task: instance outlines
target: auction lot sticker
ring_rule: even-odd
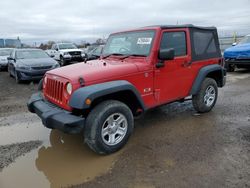
[[[141,45],[142,44],[151,44],[152,40],[152,38],[138,38],[137,44]]]

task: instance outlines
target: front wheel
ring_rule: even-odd
[[[59,62],[61,66],[63,66],[67,65],[67,64],[63,57],[61,55],[60,60],[60,62]]]
[[[17,72],[15,70],[15,80],[17,84],[20,84],[21,82],[20,78],[18,76]]]
[[[217,84],[215,80],[211,78],[205,78],[205,79],[202,83],[201,87],[199,91],[196,95],[193,95],[192,99],[193,105],[196,111],[202,113],[208,112],[212,110],[212,109],[216,103],[218,95],[218,91]]]
[[[87,118],[85,127],[84,131],[84,135],[85,141],[92,150],[99,154],[109,154],[117,151],[123,147],[127,142],[132,132],[133,132],[134,124],[133,114],[127,105],[118,101],[112,100],[108,100],[110,101],[105,101],[96,106],[90,113]]]
[[[228,64],[227,68],[227,72],[234,72],[236,68],[237,67],[233,64]]]

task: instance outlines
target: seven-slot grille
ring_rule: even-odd
[[[63,82],[56,80],[52,80],[54,79],[47,78],[46,91],[46,95],[51,99],[56,101],[60,103],[62,103],[63,99],[63,88],[64,86]]]

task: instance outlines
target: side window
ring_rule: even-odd
[[[163,33],[163,35],[160,48],[162,49],[173,48],[174,48],[175,52],[175,56],[182,56],[187,55],[187,50],[186,37],[186,33],[183,31],[179,31],[181,32],[167,32]]]

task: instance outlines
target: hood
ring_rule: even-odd
[[[35,67],[44,66],[49,66],[57,64],[57,61],[53,60],[55,59],[49,58],[40,58],[36,59],[19,59],[18,58],[17,63],[27,66],[37,66]]]
[[[86,85],[89,85],[89,83],[97,82],[103,80],[109,80],[138,72],[137,66],[134,63],[130,62],[126,62],[107,60],[93,60],[95,61],[90,61],[86,63],[80,63],[71,65],[64,67],[63,67],[49,71],[48,74],[56,75],[67,79],[71,81],[73,84],[78,83],[79,77],[83,78]]]
[[[250,43],[246,43],[248,44],[239,44],[235,46],[229,48],[225,50],[224,55],[225,58],[237,58],[239,56],[243,56],[250,57]]]
[[[82,50],[78,49],[62,49],[59,51],[64,52],[84,52]]]
[[[0,56],[0,61],[7,61],[7,58],[10,56]]]

